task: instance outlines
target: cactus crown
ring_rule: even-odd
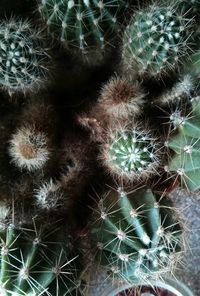
[[[10,20],[9,22],[5,21],[0,23],[0,70],[1,68],[0,77],[0,85],[6,90],[10,93],[15,92],[25,92],[29,90],[33,90],[35,86],[39,86],[43,81],[43,84],[46,79],[47,73],[47,69],[46,67],[48,59],[47,53],[45,52],[41,37],[40,37],[38,32],[34,31],[31,27],[31,25],[28,21]]]
[[[115,31],[117,27],[117,21],[118,13],[124,5],[124,1],[122,0],[83,0],[79,1],[75,0],[42,0],[39,9],[50,30],[54,34],[56,38],[70,46],[80,49],[81,51],[85,51],[89,48],[93,47],[97,47],[101,49],[104,49],[106,43],[107,35],[109,35]]]
[[[128,68],[133,71],[136,71],[141,74],[145,74],[149,76],[157,76],[174,69],[176,65],[180,62],[182,57],[187,57],[189,50],[189,37],[186,33],[190,23],[183,14],[177,9],[177,5],[172,6],[152,4],[153,5],[137,12],[133,17],[125,32],[123,54],[124,69]]]
[[[182,241],[182,231],[179,222],[174,216],[174,212],[168,203],[162,199],[157,199],[151,191],[146,191],[142,190],[131,193],[127,193],[119,188],[118,192],[111,191],[107,195],[99,201],[94,223],[91,227],[91,238],[95,249],[96,255],[101,265],[105,266],[114,276],[121,277],[126,280],[148,282],[150,280],[158,278],[164,274],[173,270],[174,265],[179,258]]]
[[[116,174],[123,175],[131,179],[135,177],[148,176],[151,172],[155,173],[160,160],[159,155],[159,148],[155,137],[148,132],[142,130],[138,128],[132,129],[126,129],[116,132],[112,137],[110,141],[109,145],[105,145],[103,159],[109,170],[116,173]]]

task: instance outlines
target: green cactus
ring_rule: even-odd
[[[47,76],[48,72],[47,67],[49,60],[48,55],[44,47],[43,41],[39,33],[31,27],[31,25],[28,21],[24,21],[11,19],[12,20],[1,22],[0,25],[0,86],[1,87],[10,94],[17,92],[25,93],[29,91],[33,91],[42,86],[45,81],[47,81]]]
[[[50,30],[58,40],[75,49],[79,49],[84,53],[93,48],[97,48],[103,50],[113,34],[118,29],[118,16],[121,9],[125,6],[125,2],[122,0],[79,0],[42,0],[39,9],[43,18]]]
[[[192,111],[187,113],[189,115],[184,116],[179,112],[174,113],[170,117],[172,122],[178,133],[174,136],[170,137],[168,141],[166,142],[166,146],[170,148],[175,152],[167,167],[165,167],[166,171],[173,172],[180,178],[183,186],[192,191],[196,190],[200,188],[200,168],[199,164],[200,150],[200,97],[196,97],[192,102]]]
[[[148,131],[143,130],[139,128],[125,128],[112,133],[108,141],[105,142],[102,146],[102,160],[105,165],[110,173],[121,177],[121,176],[131,180],[143,177],[147,177],[153,173],[155,174],[157,172],[157,168],[160,162],[160,148],[156,138]]]
[[[123,60],[123,64],[124,72],[133,73],[150,77],[157,77],[161,78],[163,75],[168,74],[177,68],[183,60],[187,60],[190,49],[190,41],[191,33],[187,33],[190,26],[191,20],[188,20],[184,14],[180,12],[176,4],[169,3],[169,5],[165,4],[154,4],[149,7],[143,9],[136,12],[127,28],[126,28],[124,36],[123,53],[122,52]]]
[[[70,242],[70,238],[66,235],[62,226],[54,224],[47,224],[39,225],[33,221],[32,225],[22,225],[18,228],[11,224],[1,230],[0,235],[1,242],[0,243],[0,294],[3,296],[35,296],[44,295],[48,296],[73,295],[77,295],[77,277],[78,279],[77,256],[73,256],[72,246]]]
[[[119,277],[129,281],[149,283],[148,281],[157,279],[163,275],[172,272],[175,265],[180,258],[182,242],[182,230],[179,222],[175,216],[170,204],[166,198],[157,197],[149,190],[143,190],[127,193],[120,189],[117,191],[111,191],[103,198],[98,202],[98,208],[95,212],[94,216],[95,220],[91,227],[91,239],[96,258],[102,266],[106,268],[111,275]]]

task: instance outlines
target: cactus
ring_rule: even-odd
[[[187,59],[190,52],[190,41],[192,33],[188,33],[191,21],[186,18],[185,14],[180,12],[176,4],[172,4],[167,5],[159,4],[161,5],[154,4],[135,13],[130,23],[125,30],[123,45],[122,62],[125,73],[144,75],[148,77],[154,77],[163,78],[163,76],[178,68],[182,61]]]
[[[166,90],[157,98],[156,103],[158,103],[160,105],[169,105],[169,106],[174,103],[176,103],[178,106],[178,102],[181,102],[182,99],[187,98],[191,98],[192,96],[192,92],[193,92],[195,88],[195,84],[190,74],[184,76],[178,79],[180,80],[174,84],[172,88],[166,91]]]
[[[95,209],[94,220],[91,226],[91,241],[94,248],[95,255],[100,265],[104,266],[111,275],[119,277],[129,281],[140,282],[148,282],[159,278],[166,273],[172,273],[175,265],[180,258],[182,243],[182,230],[179,220],[174,216],[174,212],[168,200],[155,195],[149,190],[139,190],[128,193],[119,188],[117,191],[111,191],[98,202],[98,208]]]
[[[122,77],[111,77],[111,79],[103,85],[100,94],[96,103],[86,112],[78,116],[78,120],[81,126],[90,131],[90,136],[93,141],[98,141],[102,142],[105,137],[105,131],[111,128],[116,127],[116,124],[128,123],[140,115],[144,104],[144,99],[145,95],[143,90],[138,82],[130,83],[126,78]]]
[[[43,43],[40,33],[33,29],[29,21],[24,21],[11,19],[0,23],[0,67],[0,86],[11,95],[14,93],[25,93],[29,91],[34,91],[45,84],[45,80],[47,82],[49,57]]]
[[[174,136],[171,136],[166,143],[166,146],[172,149],[174,153],[171,160],[170,159],[169,165],[164,168],[168,172],[174,172],[178,178],[180,178],[182,185],[188,189],[192,191],[196,190],[200,188],[200,170],[199,166],[200,148],[200,124],[199,126],[200,118],[200,98],[196,97],[192,102],[192,111],[185,116],[181,116],[178,112],[171,117],[178,133]]]
[[[50,30],[58,40],[75,49],[79,49],[81,52],[85,53],[89,50],[96,48],[100,50],[104,50],[106,45],[110,40],[111,36],[113,36],[118,27],[118,17],[119,13],[126,3],[122,0],[101,0],[97,1],[91,0],[83,0],[79,1],[73,0],[42,0],[39,9],[43,18]]]
[[[10,140],[9,153],[11,160],[15,166],[21,169],[24,169],[30,172],[33,172],[42,168],[48,161],[53,150],[53,133],[55,121],[55,113],[53,107],[40,102],[32,102],[25,108],[21,117],[20,121],[19,126],[16,131],[12,136]]]
[[[102,153],[101,158],[103,162],[106,166],[108,171],[113,174],[121,178],[122,177],[132,180],[147,177],[154,173],[155,175],[157,167],[160,163],[161,158],[160,152],[161,148],[158,143],[156,137],[152,135],[149,131],[142,130],[142,129],[137,127],[135,128],[123,128],[120,130],[116,130],[102,145]]]
[[[0,294],[5,296],[24,295],[28,296],[41,295],[51,296],[70,295],[77,295],[77,288],[78,266],[77,262],[78,255],[74,256],[70,239],[65,233],[63,227],[59,225],[45,224],[43,223],[39,226],[34,219],[31,225],[21,225],[20,227],[16,227],[12,224],[8,225],[0,234],[1,239],[0,248],[0,260],[1,264],[0,269]]]

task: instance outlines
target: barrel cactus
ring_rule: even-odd
[[[48,296],[71,295],[77,295],[78,272],[77,255],[73,255],[72,246],[70,239],[64,232],[63,227],[46,223],[40,226],[33,221],[32,225],[25,225],[15,226],[11,224],[1,230],[0,235],[1,240],[0,247],[0,294],[3,296],[16,296],[23,295],[29,296],[44,295]]]
[[[172,273],[175,265],[180,259],[182,240],[182,228],[177,218],[175,218],[174,212],[168,200],[155,195],[149,190],[141,190],[128,193],[119,188],[118,191],[111,191],[105,196],[99,200],[97,209],[95,209],[94,220],[91,224],[91,240],[96,258],[101,266],[103,266],[107,269],[108,273],[115,277],[134,282],[141,282],[149,283],[149,281],[157,279],[166,274]]]
[[[11,95],[18,92],[23,93],[30,91],[34,91],[38,89],[38,87],[44,86],[45,80],[47,82],[49,57],[45,48],[43,40],[39,32],[33,29],[29,21],[16,20],[12,19],[8,21],[4,21],[0,23],[0,70],[0,86]]]
[[[74,0],[42,0],[39,7],[41,14],[49,29],[58,40],[70,47],[74,49],[78,49],[82,52],[86,53],[89,50],[94,49],[104,50],[106,45],[110,40],[111,37],[118,27],[118,15],[126,3],[122,0],[81,0],[82,1]]]
[[[157,172],[157,168],[160,163],[161,157],[161,153],[160,152],[161,148],[158,143],[157,139],[150,131],[146,131],[140,128],[136,127],[137,128],[125,128],[117,130],[111,133],[110,137],[102,144],[102,151],[101,158],[103,162],[107,168],[108,172],[116,176],[131,180],[145,178],[152,174]]]
[[[123,45],[123,67],[125,72],[132,73],[136,73],[140,75],[145,75],[149,77],[156,77],[161,78],[163,75],[168,74],[173,70],[177,69],[183,59],[187,60],[190,49],[190,38],[192,34],[187,32],[190,25],[191,21],[186,18],[185,14],[181,12],[176,4],[169,3],[169,5],[163,4],[154,4],[135,13],[130,23],[127,27],[125,31]]]
[[[166,146],[173,150],[174,154],[170,160],[169,165],[165,167],[166,171],[171,172],[176,174],[177,178],[181,180],[181,184],[188,189],[192,191],[200,188],[200,170],[199,166],[200,148],[200,124],[199,126],[200,118],[200,98],[196,96],[192,103],[192,110],[190,113],[188,110],[188,115],[183,116],[179,113],[174,114],[171,118],[175,124],[177,132],[177,134],[171,136],[166,143]]]

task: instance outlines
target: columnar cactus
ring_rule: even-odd
[[[156,137],[149,131],[145,131],[138,127],[134,128],[127,128],[121,129],[114,131],[108,139],[102,145],[102,152],[100,157],[110,173],[123,178],[131,180],[142,178],[145,178],[153,174],[157,173],[157,168],[160,163],[161,159],[161,148],[158,142]]]
[[[50,59],[44,46],[44,42],[38,31],[32,28],[32,26],[29,21],[24,21],[11,19],[0,23],[0,70],[0,87],[2,88],[10,94],[19,92],[21,93],[25,93],[29,91],[33,91],[44,85],[48,75],[48,64]]]
[[[1,264],[0,269],[0,294],[8,296],[15,295],[33,296],[36,295],[56,296],[65,295],[77,295],[77,289],[78,268],[76,264],[78,255],[73,256],[72,246],[69,237],[65,234],[62,226],[47,224],[39,225],[33,221],[32,225],[22,225],[16,228],[12,223],[4,229],[0,231],[0,236],[1,240],[0,245],[0,260]]]
[[[157,279],[165,274],[169,274],[173,272],[173,268],[180,259],[182,240],[182,232],[180,224],[167,200],[161,197],[157,197],[149,190],[142,190],[128,193],[119,188],[118,191],[111,191],[99,200],[98,206],[94,211],[93,223],[90,224],[90,229],[91,241],[94,248],[94,253],[100,265],[104,266],[111,275],[115,277],[130,281],[148,283],[149,281]]]
[[[91,49],[97,48],[100,50],[104,50],[106,45],[110,40],[109,39],[118,28],[118,17],[119,13],[126,3],[122,0],[97,0],[99,1],[91,0],[80,0],[82,1],[74,0],[42,0],[39,6],[40,11],[42,16],[50,30],[58,40],[69,46],[80,50],[84,53]]]
[[[138,75],[145,75],[149,77],[157,77],[162,78],[164,74],[169,74],[170,70],[175,70],[179,66],[183,59],[187,60],[190,49],[190,37],[191,33],[187,33],[190,26],[191,20],[187,19],[184,13],[181,13],[176,4],[172,5],[172,4],[167,5],[166,4],[154,4],[139,11],[134,14],[130,23],[125,30],[123,47],[122,62],[125,73],[127,72]]]
[[[171,136],[166,143],[166,146],[172,149],[174,152],[168,166],[165,167],[166,171],[175,173],[178,179],[180,178],[182,185],[191,191],[196,190],[200,188],[200,170],[199,166],[200,148],[200,124],[199,126],[200,118],[200,98],[196,96],[192,103],[192,112],[188,112],[188,115],[182,116],[177,113],[170,119],[176,122],[175,123],[176,129],[178,133],[174,136]]]

